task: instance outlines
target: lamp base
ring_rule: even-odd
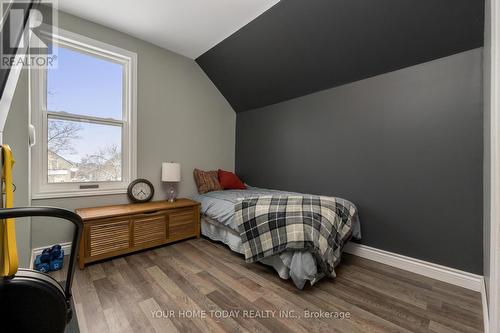
[[[176,201],[176,192],[174,186],[171,185],[168,192],[168,196],[167,198],[168,202],[172,203]]]

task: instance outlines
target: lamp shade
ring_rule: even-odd
[[[166,162],[162,163],[162,181],[169,182],[180,182],[181,178],[181,173],[180,164],[178,163],[169,162]]]

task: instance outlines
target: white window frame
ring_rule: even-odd
[[[123,120],[105,120],[95,117],[69,114],[65,113],[63,117],[56,112],[50,112],[46,110],[47,82],[46,77],[47,69],[30,69],[30,95],[31,121],[36,131],[36,143],[31,150],[31,161],[32,199],[102,195],[126,193],[128,185],[136,177],[137,159],[136,145],[137,73],[137,54],[133,52],[58,28],[53,37],[53,43],[89,55],[119,63],[124,66],[123,103]],[[118,182],[82,182],[48,183],[48,165],[47,122],[49,114],[53,118],[82,121],[100,124],[118,125],[122,126],[122,180]],[[98,185],[98,188],[84,189],[80,188],[81,185]]]

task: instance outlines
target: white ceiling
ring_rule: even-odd
[[[194,59],[213,47],[264,12],[280,0],[118,0],[58,0],[59,9],[72,14],[115,29]]]

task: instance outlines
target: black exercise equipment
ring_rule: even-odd
[[[9,333],[13,332],[25,333],[55,333],[64,332],[67,324],[72,319],[71,300],[71,290],[75,267],[77,253],[83,227],[82,219],[76,214],[70,211],[58,208],[48,207],[24,207],[20,208],[8,208],[0,209],[0,219],[28,217],[36,216],[60,218],[72,222],[75,226],[67,275],[64,288],[54,279],[48,275],[37,271],[26,269],[20,269],[12,276],[0,278],[0,332]]]

